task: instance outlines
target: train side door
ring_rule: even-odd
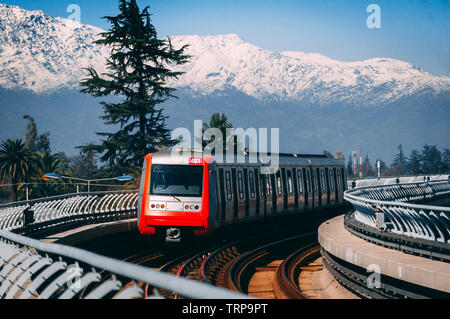
[[[264,215],[264,197],[261,195],[264,195],[263,189],[261,186],[261,181],[260,172],[258,168],[254,169],[255,189],[255,193],[256,191],[255,197],[255,201],[256,205],[255,214],[258,218]]]
[[[254,217],[256,216],[256,212],[259,207],[257,209],[257,200],[259,201],[257,194],[257,188],[255,184],[255,174],[254,170],[251,166],[248,170],[248,182],[249,202],[249,215],[250,217]]]
[[[297,175],[299,170],[302,170],[299,168],[292,168],[292,172],[294,188],[294,206],[295,210],[298,210],[299,208],[299,198],[300,194],[298,190],[298,182]]]
[[[323,207],[327,205],[327,203],[326,185],[324,169],[322,168],[318,168],[317,170],[317,174],[319,182],[318,186],[319,190],[319,204],[322,208]]]
[[[262,175],[264,180],[265,186],[265,201],[266,207],[265,214],[266,216],[270,216],[273,212],[273,204],[272,179],[272,175],[267,174],[263,175]]]
[[[244,178],[243,169],[239,167],[236,169],[237,177],[237,218],[240,219],[244,219],[246,216],[246,203],[244,185]]]
[[[222,217],[223,221],[227,222],[231,222],[234,218],[235,212],[236,211],[235,204],[235,187],[234,187],[232,170],[228,168],[224,169],[224,177],[225,185],[224,183],[225,195],[224,210],[222,213]]]
[[[300,168],[295,171],[296,176],[293,177],[295,177],[297,194],[298,204],[297,208],[302,210],[305,209],[307,198],[304,182],[303,172],[304,171]]]
[[[324,181],[324,185],[326,189],[325,192],[324,200],[325,206],[329,206],[331,202],[331,186],[329,178],[329,168],[324,168],[326,169],[322,169],[323,177]]]
[[[313,208],[315,209],[319,208],[320,204],[319,203],[319,189],[318,184],[317,173],[316,169],[312,168],[311,171],[311,179],[313,191]]]
[[[308,168],[303,168],[303,173],[305,189],[305,208],[308,209],[312,209],[313,207],[313,202],[312,191],[311,182],[310,169]]]
[[[340,167],[339,169],[338,167],[337,172],[337,202],[339,203],[343,203],[343,186],[342,182],[343,180]]]
[[[330,201],[333,206],[337,201],[337,194],[336,175],[336,169],[333,167],[332,166],[329,170],[330,186]]]
[[[277,213],[283,212],[284,208],[283,187],[281,172],[280,168],[274,176],[274,207]]]

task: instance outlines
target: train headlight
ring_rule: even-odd
[[[160,209],[165,210],[167,206],[168,205],[164,202],[151,202],[149,205],[150,208],[155,210],[159,210]]]

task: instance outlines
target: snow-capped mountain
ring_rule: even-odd
[[[185,89],[195,96],[224,92],[230,89],[239,91],[251,97],[261,100],[294,101],[321,105],[339,103],[354,105],[371,105],[392,103],[404,98],[439,95],[450,91],[450,78],[434,76],[407,62],[386,58],[378,58],[356,62],[342,62],[318,54],[289,51],[278,53],[263,49],[244,41],[236,34],[208,36],[187,35],[172,37],[172,42],[177,47],[186,44],[190,45],[187,53],[192,56],[191,62],[180,68],[187,72],[171,85]],[[92,66],[100,72],[105,72],[105,59],[109,54],[108,48],[91,44],[103,30],[96,27],[77,23],[68,19],[50,17],[41,11],[27,11],[15,6],[0,4],[0,86],[4,88],[24,88],[37,93],[48,93],[63,88],[76,88],[85,72],[83,68]]]

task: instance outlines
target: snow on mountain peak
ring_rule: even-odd
[[[340,102],[363,105],[393,102],[404,97],[450,92],[450,78],[434,76],[406,62],[387,58],[379,58],[354,62],[342,62],[319,54],[288,51],[278,53],[263,49],[247,42],[234,33],[210,36],[186,35],[170,37],[175,48],[188,44],[187,54],[192,55],[191,62],[180,67],[186,73],[177,80],[173,80],[172,85],[185,88],[195,94],[205,95],[229,89],[238,90],[254,98],[284,100],[318,104],[328,104]],[[106,72],[105,59],[109,54],[108,47],[93,45],[102,29],[61,18],[53,18],[40,11],[27,11],[15,6],[0,4],[0,86],[7,88],[24,88],[40,93],[53,91],[66,87],[75,88],[84,76],[86,67],[93,66],[101,73]]]

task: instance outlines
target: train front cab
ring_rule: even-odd
[[[139,195],[138,216],[138,228],[141,234],[150,235],[166,236],[166,241],[179,241],[184,234],[203,235],[210,233],[212,227],[210,215],[210,195],[213,195],[211,205],[215,205],[215,194],[209,194],[210,173],[208,161],[201,158],[185,157],[178,157],[172,158],[170,153],[157,153],[146,156],[144,162]]]

